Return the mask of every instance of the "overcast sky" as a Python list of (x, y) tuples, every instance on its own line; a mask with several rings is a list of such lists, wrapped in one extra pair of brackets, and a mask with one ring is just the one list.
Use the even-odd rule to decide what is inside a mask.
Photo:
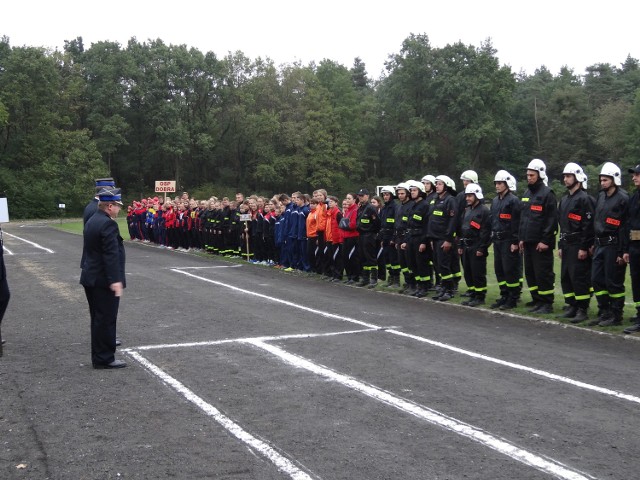
[(158, 38), (169, 44), (185, 44), (205, 52), (212, 51), (219, 57), (239, 50), (252, 59), (269, 57), (277, 64), (300, 61), (304, 64), (329, 58), (351, 68), (354, 57), (359, 57), (365, 62), (370, 78), (378, 79), (388, 55), (399, 52), (404, 39), (412, 33), (427, 34), (434, 48), (459, 41), (476, 47), (490, 37), (501, 64), (509, 64), (515, 73), (523, 70), (531, 74), (543, 64), (555, 74), (565, 64), (581, 75), (587, 66), (597, 63), (609, 63), (618, 66), (630, 55), (640, 60), (640, 36), (638, 32), (640, 6), (632, 0), (612, 0), (597, 3), (591, 0), (538, 0), (530, 2), (487, 0), (432, 1), (398, 0), (389, 2), (350, 0), (327, 0), (312, 2), (301, 0), (232, 0), (221, 2), (209, 0), (112, 0), (108, 2), (68, 0), (64, 2), (17, 0), (5, 2), (0, 12), (0, 36), (7, 35), (12, 46), (41, 46), (61, 49), (65, 41), (81, 36), (87, 49), (93, 42), (108, 40), (120, 42), (124, 47), (132, 36), (141, 42)]

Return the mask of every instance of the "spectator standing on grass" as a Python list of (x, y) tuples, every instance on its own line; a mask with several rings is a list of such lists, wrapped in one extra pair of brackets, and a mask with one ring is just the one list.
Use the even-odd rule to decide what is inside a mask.
[(357, 219), (358, 205), (355, 193), (348, 193), (343, 202), (343, 207), (346, 205), (346, 210), (343, 208), (343, 217), (348, 218), (348, 225), (341, 229), (341, 234), (343, 241), (342, 249), (343, 259), (343, 263), (347, 279), (345, 283), (351, 285), (358, 281), (360, 273), (360, 265), (358, 253), (358, 247), (359, 233), (357, 229)]

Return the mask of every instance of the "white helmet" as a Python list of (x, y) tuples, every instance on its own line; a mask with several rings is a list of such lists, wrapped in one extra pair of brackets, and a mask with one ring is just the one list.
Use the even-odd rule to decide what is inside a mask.
[(418, 189), (421, 193), (425, 193), (426, 191), (424, 184), (415, 180), (410, 180), (406, 183), (408, 184), (410, 188), (414, 188)]
[(443, 182), (447, 187), (455, 191), (456, 185), (455, 187), (455, 182), (449, 177), (445, 175), (438, 175), (436, 178), (436, 182), (439, 181)]
[(409, 193), (410, 186), (409, 186), (408, 182), (400, 182), (395, 188), (397, 193), (397, 190), (402, 189), (406, 190), (407, 193)]
[(586, 181), (586, 176), (581, 166), (574, 162), (570, 162), (564, 167), (563, 174), (573, 174), (575, 177), (577, 182), (581, 183)]
[(542, 160), (538, 159), (534, 159), (530, 161), (528, 167), (527, 165), (527, 170), (533, 170), (538, 172), (540, 177), (543, 181), (545, 185), (549, 185), (548, 184), (546, 172), (546, 165)]
[(386, 193), (390, 193), (391, 195), (395, 195), (395, 188), (392, 186), (386, 185), (388, 186), (383, 186), (380, 191), (381, 194)]
[(427, 174), (421, 180), (422, 183), (429, 181), (431, 184), (435, 186), (436, 179), (435, 176)]
[(482, 191), (482, 188), (477, 184), (472, 184), (474, 183), (467, 185), (465, 189), (465, 194), (473, 194), (477, 197), (476, 198), (480, 200), (484, 198)]
[(476, 184), (478, 183), (478, 176), (476, 172), (472, 170), (465, 170), (461, 175), (460, 179), (470, 181)]
[(604, 176), (608, 176), (612, 177), (616, 186), (621, 186), (621, 171), (618, 166), (611, 162), (606, 162), (602, 167), (601, 171), (599, 175)]
[(494, 182), (505, 182), (509, 190), (514, 191), (516, 190), (516, 180), (508, 171), (504, 170), (499, 170), (496, 174), (494, 178)]

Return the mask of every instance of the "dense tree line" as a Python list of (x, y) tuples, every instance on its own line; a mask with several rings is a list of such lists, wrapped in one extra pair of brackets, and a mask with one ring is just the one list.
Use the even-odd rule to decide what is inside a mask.
[(489, 41), (478, 47), (458, 43), (440, 48), (431, 47), (427, 35), (411, 35), (403, 42), (400, 52), (389, 57), (383, 78), (369, 79), (364, 63), (356, 57), (351, 69), (328, 59), (306, 65), (296, 63), (276, 66), (268, 59), (248, 59), (241, 51), (221, 57), (181, 45), (166, 45), (160, 39), (141, 43), (133, 37), (125, 47), (116, 42), (99, 42), (86, 49), (81, 38), (66, 42), (62, 52), (33, 47), (12, 47), (7, 37), (0, 38), (0, 187), (10, 199), (11, 212), (14, 217), (42, 217), (56, 213), (58, 203), (65, 203), (69, 212), (78, 212), (91, 194), (92, 178), (110, 174), (131, 198), (152, 193), (155, 180), (176, 179), (180, 188), (207, 197), (212, 193), (231, 194), (238, 190), (261, 193), (325, 188), (340, 195), (361, 185), (387, 184), (428, 173), (453, 175), (470, 167), (480, 172), (487, 185), (497, 168), (505, 168), (518, 175), (531, 157), (544, 158), (553, 176), (568, 161), (580, 162), (594, 175), (599, 164), (608, 159), (624, 166), (640, 162), (640, 63), (629, 56), (620, 66), (597, 64), (587, 67), (584, 76), (565, 68), (555, 75), (543, 66), (530, 75), (512, 72), (510, 67), (500, 65), (497, 53)]

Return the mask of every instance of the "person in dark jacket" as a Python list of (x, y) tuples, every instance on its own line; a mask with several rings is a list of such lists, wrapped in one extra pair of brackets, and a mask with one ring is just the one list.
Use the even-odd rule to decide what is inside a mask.
[(112, 369), (126, 367), (126, 362), (114, 358), (116, 343), (116, 324), (120, 298), (126, 285), (125, 274), (125, 253), (123, 241), (115, 220), (122, 206), (120, 189), (103, 189), (99, 194), (98, 210), (87, 222), (84, 228), (83, 235), (84, 240), (83, 251), (84, 262), (79, 282), (84, 287), (89, 306), (91, 321), (91, 356), (93, 367), (97, 369)]
[(415, 294), (417, 287), (415, 277), (409, 266), (407, 259), (407, 250), (401, 248), (402, 244), (408, 239), (407, 232), (407, 224), (409, 216), (409, 212), (413, 207), (413, 202), (410, 197), (410, 186), (409, 181), (399, 183), (396, 187), (396, 194), (400, 203), (397, 210), (396, 218), (394, 224), (395, 228), (394, 237), (400, 268), (404, 278), (404, 284), (400, 290), (400, 293), (405, 293), (409, 295)]
[(554, 263), (553, 252), (555, 245), (558, 221), (556, 196), (547, 185), (546, 165), (539, 159), (533, 159), (527, 167), (527, 178), (528, 188), (523, 195), (519, 232), (519, 248), (524, 256), (525, 275), (532, 298), (528, 305), (532, 307), (529, 311), (544, 314), (552, 313), (553, 309), (555, 274), (553, 270)]
[(489, 210), (483, 203), (484, 198), (481, 187), (473, 182), (466, 186), (464, 193), (467, 201), (467, 205), (460, 225), (459, 254), (463, 264), (465, 281), (471, 293), (470, 299), (462, 302), (463, 305), (474, 306), (484, 305), (487, 289), (487, 276), (486, 272), (488, 251), (491, 241), (491, 223)]
[(3, 354), (3, 346), (5, 342), (2, 338), (1, 329), (2, 321), (10, 300), (10, 292), (7, 279), (6, 269), (4, 261), (4, 253), (2, 233), (2, 229), (0, 226), (0, 358)]
[(558, 249), (558, 255), (561, 259), (561, 283), (567, 309), (560, 317), (571, 319), (571, 323), (579, 323), (588, 319), (587, 313), (591, 296), (591, 258), (589, 254), (589, 250), (593, 243), (593, 228), (594, 206), (591, 198), (583, 188), (583, 184), (587, 179), (582, 168), (577, 163), (569, 162), (563, 170), (563, 181), (568, 191), (561, 199), (558, 206), (560, 233)]
[(357, 230), (359, 234), (358, 247), (358, 252), (361, 263), (362, 271), (362, 277), (359, 286), (365, 286), (368, 288), (374, 288), (377, 284), (378, 272), (377, 261), (376, 237), (380, 229), (380, 219), (376, 210), (371, 204), (369, 200), (369, 191), (365, 188), (361, 188), (358, 193)]
[(508, 172), (504, 170), (500, 170), (495, 174), (494, 181), (497, 195), (491, 204), (492, 239), (494, 255), (494, 270), (500, 291), (500, 296), (490, 307), (504, 310), (509, 310), (516, 307), (521, 295), (523, 262), (519, 247), (520, 200), (515, 196), (516, 186), (515, 178)]
[(625, 329), (623, 333), (630, 334), (640, 331), (640, 165), (637, 165), (627, 171), (632, 174), (632, 179), (636, 190), (630, 198), (628, 210), (629, 214), (627, 228), (628, 247), (622, 257), (629, 266), (630, 271), (633, 301), (636, 309), (636, 316), (631, 318), (633, 325)]
[(427, 232), (429, 217), (430, 206), (426, 200), (426, 191), (423, 183), (411, 180), (407, 182), (409, 186), (412, 203), (412, 208), (408, 212), (408, 218), (406, 224), (406, 232), (404, 241), (400, 248), (408, 253), (406, 256), (408, 268), (413, 272), (417, 287), (416, 291), (411, 295), (420, 298), (426, 296), (431, 282), (429, 266), (432, 256), (431, 247), (431, 243), (428, 239)]
[(596, 201), (594, 223), (594, 239), (592, 267), (592, 283), (598, 305), (599, 313), (598, 318), (589, 323), (590, 326), (598, 325), (603, 327), (621, 324), (625, 299), (625, 284), (626, 264), (624, 260), (624, 254), (627, 250), (628, 239), (627, 232), (628, 204), (628, 195), (621, 187), (621, 172), (618, 166), (610, 162), (606, 162), (602, 167), (599, 177), (601, 190)]
[(388, 274), (388, 278), (387, 283), (383, 286), (390, 287), (400, 287), (400, 265), (396, 248), (394, 243), (395, 227), (395, 223), (398, 209), (398, 205), (395, 200), (395, 188), (392, 186), (384, 186), (381, 190), (384, 203), (380, 211), (381, 228), (379, 236), (379, 240), (383, 262)]

